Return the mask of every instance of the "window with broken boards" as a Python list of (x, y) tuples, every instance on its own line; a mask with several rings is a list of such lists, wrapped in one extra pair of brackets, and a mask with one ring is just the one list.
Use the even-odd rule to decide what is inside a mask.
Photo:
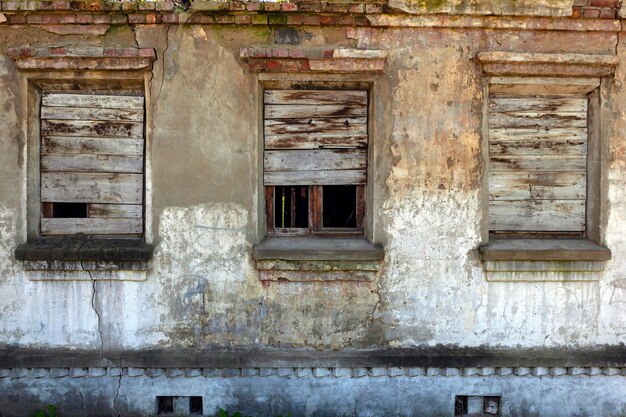
[(263, 182), (265, 187), (267, 235), (362, 235), (365, 212), (365, 186), (367, 179), (368, 130), (368, 92), (363, 90), (265, 90), (264, 95), (264, 139)]
[(141, 91), (51, 91), (41, 92), (40, 123), (40, 201), (41, 207), (40, 236), (81, 235), (139, 237), (143, 236), (144, 219), (144, 98)]

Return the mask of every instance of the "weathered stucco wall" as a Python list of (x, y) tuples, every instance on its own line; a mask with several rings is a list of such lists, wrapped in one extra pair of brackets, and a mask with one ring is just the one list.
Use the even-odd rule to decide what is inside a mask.
[(606, 241), (614, 256), (604, 272), (590, 273), (597, 282), (523, 282), (487, 282), (477, 251), (484, 232), (484, 162), (481, 158), (483, 79), (474, 57), (478, 52), (493, 50), (601, 54), (614, 53), (617, 44), (616, 33), (604, 32), (407, 28), (339, 30), (307, 27), (299, 34), (305, 45), (348, 46), (390, 50), (385, 71), (374, 79), (372, 148), (375, 158), (370, 170), (374, 185), (370, 204), (375, 240), (386, 247), (383, 268), (376, 282), (261, 283), (251, 257), (251, 246), (259, 240), (259, 159), (260, 88), (256, 76), (246, 71), (239, 58), (239, 48), (270, 43), (275, 37), (271, 27), (141, 26), (112, 28), (100, 36), (77, 35), (59, 36), (39, 29), (0, 27), (0, 48), (51, 45), (104, 45), (154, 47), (158, 54), (148, 86), (148, 147), (151, 229), (148, 233), (155, 243), (155, 255), (145, 282), (111, 281), (32, 282), (12, 253), (17, 244), (26, 240), (25, 87), (11, 59), (0, 54), (0, 91), (2, 128), (0, 146), (0, 263), (2, 299), (0, 303), (0, 343), (22, 347), (55, 347), (115, 350), (125, 349), (227, 346), (306, 347), (324, 349), (436, 345), (532, 347), (587, 346), (624, 342), (626, 297), (621, 255), (623, 251), (624, 163), (621, 133), (624, 129), (623, 67), (619, 66), (614, 83), (609, 81), (610, 149)]

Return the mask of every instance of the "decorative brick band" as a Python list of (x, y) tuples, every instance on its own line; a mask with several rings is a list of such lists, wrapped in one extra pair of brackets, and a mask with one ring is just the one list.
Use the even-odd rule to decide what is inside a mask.
[(308, 72), (341, 73), (375, 72), (382, 71), (387, 57), (387, 51), (379, 50), (339, 49), (316, 49), (260, 48), (249, 47), (240, 50), (240, 58), (247, 63), (248, 69), (252, 72)]
[(363, 367), (345, 368), (321, 368), (317, 367), (293, 368), (280, 367), (276, 368), (143, 368), (127, 367), (123, 368), (115, 367), (91, 367), (89, 368), (0, 368), (0, 379), (5, 378), (15, 379), (26, 378), (72, 378), (117, 377), (124, 376), (157, 378), (161, 377), (174, 378), (188, 378), (197, 377), (220, 378), (257, 377), (303, 378), (312, 377), (316, 378), (409, 377), (549, 377), (574, 376), (626, 376), (626, 368), (573, 367), (569, 368), (559, 367), (516, 367), (512, 368), (498, 367), (463, 368), (403, 367), (381, 367), (367, 368)]
[(555, 76), (578, 77), (603, 77), (613, 73), (619, 61), (618, 56), (608, 55), (527, 53), (496, 52), (482, 52), (477, 55), (477, 59), (482, 65), (484, 73), (488, 75), (505, 76)]
[(15, 60), (17, 67), (21, 69), (94, 69), (117, 70), (133, 70), (150, 68), (156, 56), (154, 49), (150, 48), (126, 48), (104, 47), (51, 47), (47, 48), (11, 48), (7, 49), (7, 55)]

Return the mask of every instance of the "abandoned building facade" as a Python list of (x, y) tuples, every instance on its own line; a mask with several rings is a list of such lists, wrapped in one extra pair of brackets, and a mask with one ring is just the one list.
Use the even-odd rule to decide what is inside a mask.
[(461, 415), (618, 417), (626, 415), (626, 175), (626, 51), (622, 21), (626, 11), (617, 0), (395, 0), (260, 2), (12, 1), (0, 1), (0, 416), (26, 416), (51, 404), (61, 416), (215, 415), (219, 409), (255, 416), (443, 416)]

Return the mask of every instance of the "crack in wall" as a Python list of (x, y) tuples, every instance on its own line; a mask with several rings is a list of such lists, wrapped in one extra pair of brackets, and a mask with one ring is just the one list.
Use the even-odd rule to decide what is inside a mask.
[[(115, 396), (113, 399), (113, 407), (116, 417), (120, 417), (122, 415), (121, 414), (117, 408), (117, 401), (119, 397), (121, 387), (122, 379), (122, 371), (121, 371), (118, 379), (118, 383)], [(121, 357), (120, 359), (120, 366), (121, 364)], [(121, 370), (121, 366), (120, 369)]]
[(158, 100), (161, 94), (164, 82), (165, 74), (165, 57), (167, 52), (169, 48), (169, 37), (171, 26), (172, 25), (168, 25), (166, 29), (165, 42), (165, 47), (163, 50), (161, 57), (162, 62), (161, 69), (161, 80), (158, 93), (154, 101), (156, 103)]

